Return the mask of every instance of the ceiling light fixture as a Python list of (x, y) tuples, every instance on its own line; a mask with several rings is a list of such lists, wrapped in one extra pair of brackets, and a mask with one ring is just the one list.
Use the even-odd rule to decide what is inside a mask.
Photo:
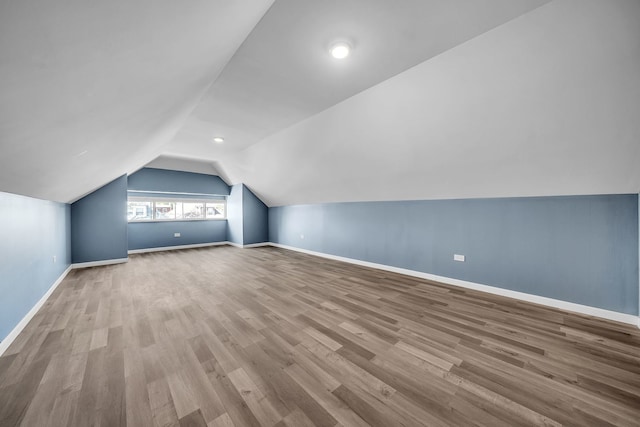
[(333, 43), (330, 48), (330, 53), (333, 58), (340, 59), (344, 59), (350, 54), (351, 46), (347, 43), (343, 41)]
[(224, 138), (220, 136), (217, 136), (213, 138), (213, 141), (216, 143), (220, 144), (224, 142)]

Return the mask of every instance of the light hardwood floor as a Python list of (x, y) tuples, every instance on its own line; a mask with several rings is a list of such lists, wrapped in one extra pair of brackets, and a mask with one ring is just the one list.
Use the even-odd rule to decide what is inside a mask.
[(240, 249), (229, 247), (209, 248), (135, 255), (125, 264), (72, 271), (0, 360), (0, 426), (297, 426), (397, 426), (640, 425), (640, 331), (636, 328), (378, 270), (370, 269), (274, 248)]

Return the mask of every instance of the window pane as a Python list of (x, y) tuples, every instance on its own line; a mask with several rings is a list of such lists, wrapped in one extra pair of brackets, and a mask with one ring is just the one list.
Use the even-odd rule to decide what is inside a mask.
[(183, 219), (204, 219), (204, 203), (199, 203), (183, 202)]
[(155, 219), (160, 220), (164, 220), (175, 219), (175, 202), (163, 202), (155, 201)]
[(218, 202), (214, 203), (206, 202), (206, 218), (208, 219), (217, 218), (221, 219), (225, 218), (225, 214), (224, 210), (225, 206), (224, 203), (220, 203)]
[(223, 199), (207, 200), (199, 199), (182, 199), (151, 197), (147, 199), (140, 197), (133, 197), (128, 200), (127, 205), (128, 209), (127, 214), (128, 221), (134, 222), (139, 221), (175, 221), (204, 220), (206, 219), (211, 220), (226, 219), (226, 201)]
[(143, 201), (129, 201), (127, 205), (127, 217), (129, 221), (137, 221), (152, 220), (152, 203)]

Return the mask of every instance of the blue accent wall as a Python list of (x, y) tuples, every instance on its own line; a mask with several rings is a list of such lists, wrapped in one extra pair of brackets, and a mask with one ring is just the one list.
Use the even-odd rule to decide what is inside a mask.
[(243, 211), (243, 244), (263, 243), (268, 241), (268, 207), (250, 190), (244, 185), (242, 185)]
[[(227, 240), (227, 220), (206, 221), (169, 221), (128, 224), (128, 246), (130, 250), (209, 243), (222, 242)], [(179, 171), (144, 168), (128, 177), (128, 191), (138, 191), (129, 195), (142, 196), (191, 198), (190, 194), (199, 194), (198, 198), (222, 198), (229, 194), (229, 186), (217, 176)], [(180, 233), (180, 237), (174, 237), (174, 233)], [(229, 206), (227, 206), (227, 216), (229, 216)]]
[(258, 243), (268, 242), (268, 207), (243, 184), (237, 184), (231, 187), (230, 195), (227, 200), (227, 212), (228, 226), (227, 237), (230, 242), (243, 245)]
[[(226, 240), (226, 221), (222, 220), (207, 220), (203, 221), (174, 221), (141, 223), (129, 223), (128, 232), (129, 250), (162, 247), (196, 244), (216, 242), (221, 242)], [(174, 237), (175, 232), (180, 233), (180, 237)]]
[[(414, 270), (503, 288), (634, 315), (638, 314), (639, 288), (639, 206), (638, 195), (619, 195), (384, 202), (341, 203), (276, 207), (269, 209), (269, 237), (272, 242), (324, 253)], [(453, 261), (453, 254), (466, 255), (466, 262)]]
[(0, 222), (3, 226), (3, 235), (0, 241), (0, 312), (0, 342), (4, 339), (50, 288), (71, 263), (71, 242), (70, 207), (66, 204), (42, 200), (0, 192)]
[(238, 244), (243, 244), (243, 184), (236, 184), (231, 187), (229, 196), (227, 200), (227, 222), (228, 226), (227, 231), (227, 237), (228, 241)]
[(127, 220), (126, 216), (127, 186), (127, 176), (124, 175), (72, 204), (71, 209), (72, 262), (76, 263), (127, 258)]
[(228, 185), (218, 176), (188, 172), (149, 168), (143, 168), (128, 177), (128, 189), (135, 191), (150, 191), (181, 193), (190, 193), (220, 195), (229, 195), (230, 189)]

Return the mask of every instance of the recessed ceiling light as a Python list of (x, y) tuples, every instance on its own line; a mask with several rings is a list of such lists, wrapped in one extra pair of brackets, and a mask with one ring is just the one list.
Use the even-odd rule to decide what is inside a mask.
[(337, 59), (343, 59), (347, 57), (350, 53), (351, 48), (349, 44), (345, 42), (337, 42), (333, 44), (332, 44), (330, 48), (330, 52), (333, 57)]
[(213, 138), (213, 140), (214, 142), (219, 144), (224, 142), (224, 138), (219, 136), (217, 136)]

